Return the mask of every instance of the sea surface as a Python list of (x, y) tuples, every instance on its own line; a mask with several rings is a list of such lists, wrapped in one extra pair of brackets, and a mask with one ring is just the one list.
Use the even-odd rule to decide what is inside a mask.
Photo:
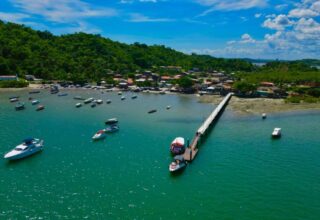
[[(214, 109), (214, 105), (199, 103), (195, 96), (145, 94), (138, 94), (138, 99), (131, 99), (132, 93), (124, 93), (128, 98), (122, 102), (116, 93), (103, 93), (92, 90), (66, 91), (68, 96), (60, 97), (45, 92), (29, 95), (28, 91), (0, 92), (0, 219), (211, 219), (260, 220), (265, 219), (316, 220), (320, 219), (320, 110), (268, 114), (267, 120), (262, 120), (260, 115), (239, 116), (227, 108), (210, 132), (202, 142), (196, 159), (182, 172), (176, 175), (169, 174), (168, 166), (172, 159), (169, 150), (170, 143), (177, 135), (191, 140), (196, 130), (210, 112)], [(8, 162), (2, 157), (25, 138), (31, 136), (45, 140), (45, 148), (40, 154), (15, 162)], [(97, 130), (104, 128), (104, 121), (117, 116), (119, 120), (120, 132), (108, 135), (104, 141), (93, 142), (91, 138)], [(78, 109), (74, 106), (79, 101), (72, 98), (77, 95), (113, 100), (111, 104), (103, 104), (93, 109), (88, 104)], [(15, 111), (8, 98), (18, 94), (26, 104), (26, 109), (22, 111)], [(47, 108), (43, 111), (37, 112), (28, 100), (29, 96), (40, 100)], [(272, 140), (270, 136), (274, 127), (281, 127), (283, 135), (279, 140)], [(151, 114), (146, 113), (152, 109), (157, 109), (157, 113)], [(173, 106), (170, 110), (166, 110), (167, 105)]]

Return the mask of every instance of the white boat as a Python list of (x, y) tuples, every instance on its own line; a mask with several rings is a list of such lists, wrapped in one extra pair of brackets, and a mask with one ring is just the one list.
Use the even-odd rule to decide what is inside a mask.
[(91, 103), (94, 99), (93, 98), (89, 98), (83, 101), (85, 102), (83, 103), (87, 104)]
[(103, 100), (99, 99), (97, 99), (96, 102), (98, 104), (102, 104), (103, 102)]
[(167, 110), (171, 109), (171, 106), (169, 104), (166, 108)]
[(42, 150), (44, 145), (43, 144), (43, 140), (32, 138), (27, 138), (29, 139), (25, 139), (21, 144), (17, 146), (12, 150), (6, 154), (5, 154), (4, 158), (10, 160), (14, 160), (21, 159), (36, 153)]
[(41, 102), (38, 100), (34, 100), (30, 103), (32, 103), (32, 105), (35, 105)]
[(39, 105), (36, 109), (36, 111), (40, 111), (45, 109), (45, 106), (43, 105)]
[(110, 125), (118, 123), (118, 119), (116, 118), (112, 118), (108, 119), (105, 123), (105, 124)]
[(266, 119), (267, 115), (266, 113), (262, 113), (262, 119)]
[(171, 144), (170, 149), (171, 153), (175, 155), (183, 154), (185, 150), (185, 139), (182, 137), (178, 137), (174, 139)]
[(19, 101), (19, 98), (15, 97), (11, 97), (13, 98), (10, 98), (10, 102), (15, 102)]
[(273, 133), (272, 131), (272, 136), (273, 138), (277, 138), (281, 137), (281, 128), (274, 128)]
[(119, 126), (115, 124), (112, 124), (112, 125), (108, 127), (105, 129), (103, 130), (107, 133), (113, 133), (119, 131)]
[(123, 96), (122, 95), (121, 100), (125, 100), (126, 98), (127, 97)]
[(122, 95), (122, 92), (120, 91), (119, 90), (118, 95)]
[(105, 131), (104, 130), (100, 130), (91, 138), (94, 140), (100, 140), (105, 138), (106, 136)]
[(77, 103), (75, 106), (78, 108), (82, 106), (82, 104), (81, 103)]
[(187, 162), (184, 159), (183, 155), (178, 155), (176, 156), (175, 156), (173, 161), (170, 163), (169, 167), (169, 171), (172, 172), (176, 172), (183, 169), (187, 166)]

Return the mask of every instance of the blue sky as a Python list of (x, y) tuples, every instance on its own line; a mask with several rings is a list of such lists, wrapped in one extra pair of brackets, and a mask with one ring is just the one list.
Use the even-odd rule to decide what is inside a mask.
[(100, 34), (111, 39), (127, 43), (139, 42), (149, 44), (162, 44), (187, 53), (195, 52), (201, 54), (207, 54), (218, 57), (285, 59), (320, 58), (320, 0), (194, 0), (69, 0), (0, 0), (0, 19), (23, 24), (39, 30), (48, 30), (57, 35), (82, 31), (83, 32)]

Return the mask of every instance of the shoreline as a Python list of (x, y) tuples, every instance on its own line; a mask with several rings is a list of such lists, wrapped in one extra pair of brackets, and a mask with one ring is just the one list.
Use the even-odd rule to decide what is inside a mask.
[[(241, 98), (233, 96), (229, 102), (227, 109), (231, 110), (235, 113), (241, 115), (252, 115), (266, 113), (287, 112), (309, 110), (320, 110), (320, 103), (297, 103), (299, 104), (291, 103), (286, 103), (284, 99), (257, 98)], [(27, 87), (21, 88), (0, 88), (0, 92), (12, 92), (34, 90), (46, 90), (42, 84), (31, 84)], [(205, 95), (201, 96), (196, 93), (196, 97), (200, 103), (210, 103), (216, 105), (224, 98), (219, 95)], [(150, 91), (141, 93), (147, 94), (149, 93), (163, 95), (158, 92), (154, 91)], [(177, 93), (166, 92), (165, 96), (166, 95), (185, 95)], [(76, 90), (79, 88), (68, 88), (66, 90)], [(118, 89), (113, 89), (114, 92), (121, 91)]]
[[(320, 103), (301, 103), (297, 104), (293, 103), (286, 103), (284, 99), (257, 98), (241, 98), (233, 96), (230, 100), (227, 108), (231, 109), (235, 113), (241, 115), (260, 114), (264, 113), (269, 114), (267, 113), (290, 112), (295, 111), (312, 110), (320, 110)], [(203, 103), (207, 103), (218, 104), (223, 98), (219, 96), (199, 96), (199, 102)]]

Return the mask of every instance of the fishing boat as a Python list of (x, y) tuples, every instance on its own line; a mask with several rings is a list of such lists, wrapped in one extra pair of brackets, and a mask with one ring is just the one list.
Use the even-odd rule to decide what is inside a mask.
[(36, 111), (40, 111), (45, 109), (45, 106), (43, 105), (39, 105), (36, 109)]
[(112, 124), (112, 125), (108, 127), (105, 129), (103, 130), (107, 133), (113, 133), (119, 131), (119, 126), (115, 124)]
[(77, 100), (84, 100), (86, 99), (80, 96), (75, 96), (74, 99)]
[(66, 93), (61, 93), (63, 94), (58, 94), (59, 97), (65, 96), (69, 95)]
[(169, 171), (172, 172), (176, 172), (183, 169), (187, 166), (187, 162), (184, 159), (183, 155), (176, 155), (173, 160), (170, 164), (169, 167)]
[(12, 97), (11, 99), (10, 97), (10, 102), (15, 102), (19, 101), (19, 98), (17, 97)]
[(122, 95), (121, 100), (125, 100), (126, 98), (127, 97), (123, 96)]
[(273, 132), (272, 133), (272, 138), (280, 138), (281, 136), (281, 128), (274, 128)]
[(88, 104), (92, 102), (94, 99), (93, 98), (89, 98), (85, 100), (84, 99), (84, 104)]
[(267, 116), (266, 113), (262, 113), (262, 119), (266, 119)]
[(6, 154), (4, 156), (5, 159), (11, 160), (15, 160), (24, 158), (34, 154), (42, 150), (44, 145), (43, 144), (43, 140), (32, 138), (26, 138), (21, 144), (17, 146), (12, 150)]
[(21, 110), (25, 109), (25, 105), (22, 101), (22, 103), (19, 102), (15, 107), (15, 110), (19, 111), (17, 110)]
[(171, 106), (169, 104), (166, 108), (167, 110), (171, 109)]
[(29, 94), (36, 94), (41, 92), (38, 90), (34, 90), (36, 91), (30, 91)]
[(30, 103), (33, 105), (39, 104), (41, 102), (38, 100), (34, 100)]
[(96, 102), (98, 104), (102, 104), (103, 102), (103, 100), (99, 99), (97, 99)]
[(92, 138), (94, 141), (99, 140), (101, 140), (105, 138), (106, 136), (105, 131), (103, 130), (99, 130), (99, 131), (95, 133), (95, 134)]
[(137, 95), (135, 95), (130, 98), (135, 99), (137, 98)]
[(118, 119), (116, 118), (112, 118), (108, 119), (106, 122), (105, 120), (105, 124), (110, 125), (118, 123)]
[(109, 98), (106, 102), (108, 104), (110, 104), (112, 102)]
[(147, 112), (150, 114), (157, 112), (157, 111), (158, 110), (154, 109)]
[(185, 141), (183, 137), (176, 137), (172, 142), (170, 148), (171, 153), (174, 155), (179, 155), (184, 153), (185, 151)]
[(76, 106), (78, 108), (82, 106), (82, 104), (80, 103), (76, 103), (75, 107)]

